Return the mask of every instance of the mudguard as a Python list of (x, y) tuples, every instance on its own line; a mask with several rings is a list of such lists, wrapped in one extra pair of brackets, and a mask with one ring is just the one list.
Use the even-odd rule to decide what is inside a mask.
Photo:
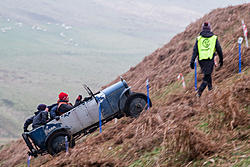
[(27, 153), (32, 156), (37, 157), (38, 152), (39, 151), (35, 149), (29, 139), (26, 133), (23, 133), (22, 136), (24, 140), (30, 151)]
[(119, 98), (118, 105), (119, 110), (121, 113), (124, 109), (127, 98), (131, 93), (130, 88), (132, 87), (127, 87), (122, 93)]
[(47, 148), (48, 142), (48, 141), (50, 138), (52, 136), (56, 133), (61, 131), (65, 132), (70, 135), (69, 130), (71, 129), (66, 127), (62, 127), (60, 128), (55, 129), (49, 133), (45, 140), (45, 145)]

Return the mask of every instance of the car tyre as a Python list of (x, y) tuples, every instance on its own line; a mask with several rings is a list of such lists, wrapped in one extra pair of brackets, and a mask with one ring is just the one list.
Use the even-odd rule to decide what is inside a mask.
[[(125, 104), (125, 112), (127, 116), (131, 116), (132, 117), (137, 118), (143, 110), (147, 108), (148, 104), (147, 106), (147, 96), (145, 94), (139, 93), (134, 93), (130, 95), (127, 100)], [(151, 104), (150, 105), (151, 107)]]
[(70, 144), (69, 143), (69, 147), (73, 147), (75, 145), (75, 141), (70, 139), (69, 135), (65, 132), (64, 131), (60, 131), (58, 132), (57, 132), (50, 137), (48, 141), (47, 147), (49, 154), (54, 155), (64, 150), (66, 150), (65, 141), (65, 136), (68, 136), (68, 140)]

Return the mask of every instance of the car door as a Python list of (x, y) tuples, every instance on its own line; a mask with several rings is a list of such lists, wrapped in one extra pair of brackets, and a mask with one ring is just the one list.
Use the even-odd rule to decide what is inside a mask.
[(77, 133), (83, 129), (88, 127), (99, 121), (99, 117), (98, 106), (95, 100), (94, 101), (93, 99), (83, 103), (76, 107), (66, 113), (63, 114), (57, 122), (57, 123), (61, 123), (63, 127), (66, 127), (70, 129), (71, 134)]
[(92, 125), (97, 122), (98, 122), (98, 108), (97, 104), (95, 100), (90, 100), (76, 107), (74, 110), (77, 120), (78, 121), (79, 121), (81, 125), (81, 129), (78, 129), (78, 131), (79, 131)]
[(87, 108), (83, 105), (80, 105), (76, 107), (60, 116), (60, 120), (59, 118), (58, 122), (62, 123), (62, 127), (67, 127), (71, 133), (72, 134), (73, 134), (83, 129), (84, 127), (84, 125), (81, 118), (80, 119), (78, 113), (81, 112), (81, 113), (85, 113), (87, 112)]
[[(91, 100), (87, 102), (86, 103), (85, 105), (87, 109), (87, 120), (84, 120), (90, 125), (92, 125), (98, 122), (99, 120), (99, 106), (93, 98), (92, 100)], [(102, 118), (103, 120), (103, 117)]]

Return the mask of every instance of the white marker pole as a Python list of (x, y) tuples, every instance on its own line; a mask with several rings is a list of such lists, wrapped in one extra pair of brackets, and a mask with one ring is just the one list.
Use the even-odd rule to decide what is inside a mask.
[(248, 48), (248, 44), (247, 33), (248, 33), (246, 25), (244, 24), (244, 20), (242, 20), (242, 26), (245, 39), (246, 43), (246, 47)]
[(183, 88), (186, 88), (184, 77), (182, 74), (183, 73), (180, 73), (177, 78), (179, 81), (181, 78), (182, 82)]

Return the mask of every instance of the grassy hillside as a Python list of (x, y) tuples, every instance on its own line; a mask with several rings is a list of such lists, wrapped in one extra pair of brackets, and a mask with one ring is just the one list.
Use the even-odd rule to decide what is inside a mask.
[[(146, 78), (150, 79), (150, 92), (153, 104), (153, 108), (143, 113), (138, 119), (124, 118), (120, 119), (116, 125), (113, 121), (103, 126), (103, 133), (96, 132), (79, 140), (74, 148), (70, 150), (70, 154), (66, 156), (64, 152), (54, 157), (48, 155), (31, 160), (32, 166), (128, 166), (132, 167), (147, 166), (221, 166), (245, 167), (250, 165), (249, 139), (250, 129), (249, 121), (250, 107), (250, 76), (249, 61), (250, 49), (243, 44), (242, 53), (242, 73), (238, 75), (238, 49), (237, 38), (242, 35), (241, 20), (244, 19), (248, 28), (250, 21), (250, 4), (247, 4), (238, 6), (215, 10), (188, 26), (185, 31), (177, 35), (167, 44), (153, 53), (136, 66), (132, 68), (126, 73), (123, 76), (132, 88), (137, 91), (146, 92), (145, 85)], [(214, 84), (214, 88), (211, 92), (205, 91), (201, 98), (195, 97), (194, 84), (194, 71), (189, 68), (189, 63), (192, 53), (192, 47), (204, 21), (208, 21), (212, 23), (212, 27), (214, 31), (218, 36), (224, 52), (224, 65), (220, 70), (216, 68), (213, 74)], [(23, 153), (28, 150), (21, 139), (0, 148), (0, 164), (3, 166), (25, 166), (27, 156)], [(180, 72), (184, 74), (187, 88), (183, 89), (177, 77)], [(202, 76), (198, 71), (198, 81), (201, 82)]]
[[(18, 137), (22, 129), (22, 125), (26, 117), (32, 114), (39, 103), (52, 104), (57, 98), (57, 94), (61, 91), (65, 91), (69, 93), (72, 100), (79, 94), (83, 93), (81, 87), (82, 83), (86, 83), (96, 91), (103, 85), (107, 84), (117, 76), (130, 68), (140, 62), (145, 55), (147, 55), (167, 41), (175, 34), (184, 29), (187, 24), (204, 13), (215, 7), (219, 7), (234, 3), (240, 3), (235, 0), (228, 2), (224, 0), (219, 3), (215, 0), (204, 3), (206, 7), (202, 7), (195, 1), (184, 1), (172, 2), (161, 0), (154, 1), (134, 0), (126, 1), (104, 0), (74, 0), (74, 2), (63, 0), (45, 0), (41, 1), (25, 0), (2, 0), (0, 7), (0, 48), (1, 52), (0, 57), (0, 120), (6, 120), (0, 122), (0, 138)], [(110, 70), (110, 66), (112, 66), (115, 70)], [(7, 122), (8, 127), (4, 127)]]

